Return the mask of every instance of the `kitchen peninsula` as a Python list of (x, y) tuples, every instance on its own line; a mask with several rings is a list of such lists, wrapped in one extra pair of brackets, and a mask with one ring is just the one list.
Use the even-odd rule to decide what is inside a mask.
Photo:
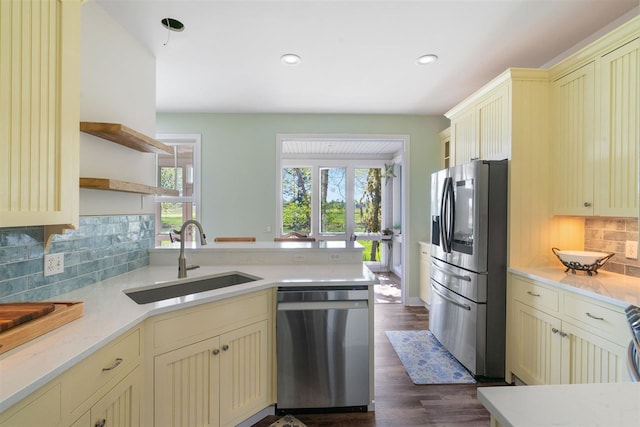
[[(267, 350), (264, 362), (267, 380), (264, 404), (252, 413), (236, 415), (232, 423), (240, 422), (275, 402), (274, 381), (274, 329), (275, 291), (278, 286), (324, 286), (373, 285), (377, 279), (362, 263), (362, 246), (355, 242), (295, 242), (289, 243), (260, 242), (256, 243), (212, 243), (203, 248), (189, 248), (185, 252), (189, 264), (199, 264), (200, 268), (189, 271), (187, 279), (177, 280), (178, 248), (162, 248), (150, 250), (150, 266), (55, 297), (56, 301), (84, 301), (85, 310), (83, 317), (10, 351), (0, 355), (0, 426), (13, 425), (11, 417), (37, 413), (43, 410), (39, 404), (57, 402), (57, 409), (47, 415), (50, 421), (58, 413), (59, 419), (56, 425), (87, 425), (84, 421), (102, 409), (101, 400), (87, 404), (96, 395), (110, 393), (118, 387), (107, 380), (100, 390), (89, 390), (85, 396), (67, 398), (73, 387), (65, 382), (69, 378), (81, 378), (70, 374), (94, 358), (115, 348), (132, 354), (124, 357), (109, 353), (97, 363), (104, 370), (125, 369), (137, 378), (133, 402), (137, 402), (135, 425), (150, 425), (153, 414), (153, 390), (154, 362), (164, 361), (162, 352), (170, 355), (174, 340), (186, 349), (185, 337), (193, 335), (195, 344), (203, 343), (209, 352), (217, 346), (216, 341), (201, 340), (198, 330), (207, 327), (216, 331), (215, 340), (226, 337), (220, 325), (228, 321), (230, 331), (242, 326), (235, 318), (264, 325), (263, 340)], [(239, 272), (260, 278), (254, 282), (138, 305), (122, 291), (154, 285), (164, 285), (222, 274), (230, 272)], [(180, 337), (170, 336), (168, 332), (177, 327)], [(190, 326), (182, 328), (182, 319), (190, 319)], [(215, 320), (223, 311), (228, 318)], [(226, 371), (220, 368), (220, 376)], [(373, 386), (370, 395), (373, 400)]]

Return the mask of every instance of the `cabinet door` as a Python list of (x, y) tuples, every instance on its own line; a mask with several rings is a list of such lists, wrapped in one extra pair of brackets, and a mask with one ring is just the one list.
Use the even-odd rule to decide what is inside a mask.
[(140, 416), (140, 390), (142, 386), (142, 380), (141, 378), (142, 368), (138, 367), (97, 402), (92, 407), (90, 411), (91, 419), (89, 427), (104, 425), (106, 427), (134, 427), (143, 425)]
[(60, 401), (61, 389), (59, 383), (52, 386), (41, 390), (26, 398), (15, 406), (10, 408), (6, 411), (0, 413), (0, 427), (6, 427), (46, 426), (59, 426), (61, 422), (61, 406)]
[(596, 172), (596, 194), (597, 198), (596, 215), (636, 217), (638, 213), (638, 160), (639, 150), (638, 143), (639, 133), (638, 129), (639, 115), (638, 101), (640, 97), (639, 82), (640, 71), (638, 67), (640, 42), (636, 39), (603, 56), (600, 63), (601, 79), (601, 128), (599, 146), (599, 166)]
[(553, 213), (559, 215), (594, 215), (594, 184), (595, 102), (595, 63), (592, 62), (553, 82), (552, 89), (552, 97), (554, 108), (552, 121), (553, 125), (552, 153), (553, 173)]
[(430, 303), (430, 294), (431, 290), (430, 283), (430, 266), (431, 260), (429, 246), (421, 244), (419, 247), (420, 249), (420, 276), (419, 280), (420, 288), (420, 297), (428, 306)]
[(220, 426), (232, 426), (252, 415), (256, 412), (268, 406), (268, 388), (270, 382), (268, 348), (268, 323), (266, 320), (233, 331), (220, 336), (221, 351), (219, 356), (220, 366)]
[(479, 147), (476, 128), (476, 116), (474, 107), (469, 109), (451, 120), (451, 138), (453, 142), (455, 165), (466, 163), (473, 159), (479, 158)]
[(559, 384), (561, 380), (561, 351), (562, 345), (560, 333), (562, 323), (559, 319), (514, 300), (510, 300), (509, 328), (507, 346), (510, 371), (518, 377), (528, 385), (553, 384)]
[(197, 427), (204, 426), (219, 426), (219, 365), (216, 353), (220, 353), (219, 340), (218, 336), (155, 357), (154, 362), (154, 410), (155, 426)]
[(486, 160), (502, 160), (510, 157), (510, 112), (509, 107), (510, 103), (509, 99), (510, 87), (507, 83), (497, 88), (496, 88), (489, 98), (480, 103), (477, 109), (479, 153), (479, 158)]
[(58, 224), (78, 224), (79, 130), (79, 96), (80, 0), (64, 1), (35, 0), (31, 1), (0, 1), (0, 76), (0, 142), (0, 223), (4, 227)]
[(561, 329), (563, 333), (562, 346), (563, 361), (562, 374), (562, 383), (571, 384), (621, 382), (630, 380), (626, 368), (626, 348), (611, 342), (599, 336), (564, 321)]

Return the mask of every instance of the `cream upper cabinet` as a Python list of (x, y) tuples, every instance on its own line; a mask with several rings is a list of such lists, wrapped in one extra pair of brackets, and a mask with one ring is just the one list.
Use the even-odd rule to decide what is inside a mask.
[(624, 310), (599, 301), (510, 274), (508, 279), (507, 300), (508, 313), (507, 326), (507, 370), (506, 379), (509, 383), (513, 374), (528, 385), (551, 384), (570, 384), (630, 381), (625, 367), (626, 357), (626, 346), (631, 338), (625, 323)]
[(638, 103), (640, 98), (638, 65), (640, 45), (638, 38), (639, 27), (637, 18), (549, 70), (553, 80), (552, 89), (552, 116), (553, 214), (561, 215), (637, 217), (638, 213), (638, 198), (639, 114)]
[(595, 101), (596, 97), (595, 76), (595, 61), (590, 63), (554, 81), (552, 85), (553, 125), (552, 153), (553, 175), (553, 213), (561, 215), (593, 215), (594, 210), (595, 128)]
[(452, 156), (456, 165), (465, 163), (475, 159), (498, 160), (509, 158), (511, 142), (510, 135), (510, 82), (504, 79), (501, 83), (487, 91), (467, 104), (464, 103), (446, 114), (451, 120), (451, 134)]
[(79, 63), (80, 41), (80, 0), (35, 0), (31, 1), (0, 1), (0, 76), (0, 207), (0, 224), (5, 227), (32, 225), (78, 224), (79, 129)]
[(451, 135), (451, 131), (450, 127), (440, 132), (439, 135), (441, 143), (441, 166), (443, 169), (451, 166), (452, 152)]
[(598, 159), (596, 173), (595, 198), (595, 213), (599, 215), (632, 217), (638, 215), (638, 183), (639, 129), (640, 71), (638, 66), (640, 46), (640, 40), (636, 39), (600, 57), (600, 129), (596, 155)]
[(451, 118), (451, 138), (453, 149), (453, 153), (452, 158), (455, 160), (451, 166), (465, 163), (473, 159), (479, 158), (479, 145), (477, 137), (477, 126), (476, 128), (477, 115), (475, 109), (469, 109)]
[(510, 146), (511, 142), (510, 135), (510, 105), (509, 98), (510, 84), (506, 83), (494, 89), (490, 95), (484, 100), (480, 102), (477, 108), (477, 125), (478, 139), (480, 147), (480, 158), (484, 160), (501, 160), (506, 158), (510, 158)]

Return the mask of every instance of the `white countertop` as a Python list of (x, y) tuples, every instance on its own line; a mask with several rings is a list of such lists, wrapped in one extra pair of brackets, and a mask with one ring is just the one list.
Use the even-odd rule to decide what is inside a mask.
[(542, 267), (510, 267), (509, 272), (544, 283), (578, 293), (624, 308), (630, 305), (640, 306), (640, 278), (612, 273), (602, 270), (590, 277), (586, 272), (564, 273), (565, 267), (559, 264), (558, 266)]
[(610, 427), (636, 427), (640, 425), (640, 383), (616, 383), (612, 384), (589, 384), (488, 387), (478, 387), (478, 399), (503, 427), (561, 426), (566, 427), (572, 426), (581, 427), (597, 426)]
[(129, 329), (150, 316), (281, 285), (309, 286), (314, 285), (342, 285), (346, 283), (372, 284), (376, 281), (375, 277), (363, 264), (287, 265), (231, 265), (205, 266), (188, 272), (189, 279), (229, 272), (238, 271), (262, 278), (261, 280), (212, 291), (141, 305), (137, 304), (122, 292), (126, 289), (140, 288), (159, 283), (177, 282), (177, 262), (167, 266), (150, 266), (55, 297), (53, 301), (84, 301), (84, 316), (16, 348), (0, 355), (0, 412), (11, 406)]

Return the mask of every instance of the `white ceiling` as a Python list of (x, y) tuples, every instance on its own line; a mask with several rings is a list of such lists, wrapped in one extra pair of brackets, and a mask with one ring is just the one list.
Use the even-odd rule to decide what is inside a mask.
[[(345, 113), (441, 115), (508, 67), (541, 67), (603, 27), (617, 25), (638, 13), (638, 0), (411, 0), (407, 1), (325, 0), (278, 1), (274, 0), (95, 0), (157, 57), (157, 109), (166, 112), (315, 113)], [(185, 23), (185, 31), (169, 33), (159, 22), (168, 16)], [(294, 52), (302, 56), (302, 64), (286, 67), (279, 61), (282, 54)], [(427, 66), (416, 66), (416, 57), (429, 53), (439, 55), (439, 61)]]

